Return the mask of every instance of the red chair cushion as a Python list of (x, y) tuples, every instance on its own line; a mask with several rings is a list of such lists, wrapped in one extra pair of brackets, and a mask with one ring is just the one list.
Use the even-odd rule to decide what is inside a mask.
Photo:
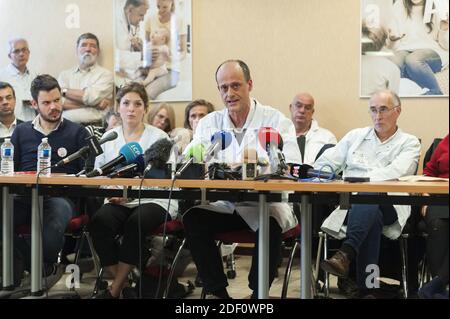
[[(234, 231), (219, 233), (215, 234), (214, 239), (217, 240), (228, 243), (255, 243), (255, 232), (248, 230), (237, 230), (239, 231)], [(282, 234), (283, 240), (294, 237), (297, 237), (300, 233), (300, 228), (301, 230), (299, 223), (295, 227), (289, 230)]]
[[(172, 220), (165, 223), (166, 225), (165, 229), (166, 233), (173, 233), (181, 230), (184, 228), (182, 222), (178, 220)], [(152, 235), (156, 235), (161, 234), (164, 232), (164, 223), (157, 228), (157, 229), (152, 232)]]

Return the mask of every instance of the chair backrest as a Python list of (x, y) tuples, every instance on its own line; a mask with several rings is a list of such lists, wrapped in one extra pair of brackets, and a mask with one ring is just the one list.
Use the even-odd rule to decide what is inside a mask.
[(424, 156), (423, 164), (423, 168), (425, 168), (427, 163), (429, 162), (435, 149), (436, 149), (438, 145), (442, 140), (442, 138), (435, 138), (430, 146), (427, 150)]
[(316, 156), (315, 160), (317, 160), (324, 152), (326, 150), (335, 146), (335, 144), (326, 144), (322, 146), (322, 147)]

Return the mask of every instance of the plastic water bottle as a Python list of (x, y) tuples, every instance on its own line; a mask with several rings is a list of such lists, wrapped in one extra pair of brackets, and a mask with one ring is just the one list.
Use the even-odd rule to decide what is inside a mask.
[(50, 176), (51, 172), (50, 168), (51, 164), (51, 147), (49, 143), (48, 142), (48, 138), (42, 138), (42, 142), (41, 143), (38, 147), (38, 154), (37, 172), (41, 171), (41, 176)]
[(14, 145), (11, 143), (10, 138), (5, 138), (4, 143), (2, 143), (1, 148), (1, 174), (4, 175), (13, 175), (14, 173), (14, 164), (13, 160), (14, 154)]

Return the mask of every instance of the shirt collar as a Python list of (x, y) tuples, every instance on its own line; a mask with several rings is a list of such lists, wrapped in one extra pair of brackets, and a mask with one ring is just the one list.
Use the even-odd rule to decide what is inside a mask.
[(72, 73), (88, 73), (95, 69), (97, 65), (97, 63), (94, 64), (90, 67), (84, 70), (81, 70), (79, 65), (74, 68), (74, 72)]
[(7, 65), (7, 68), (9, 73), (13, 75), (18, 75), (27, 74), (28, 76), (29, 72), (27, 66), (24, 73), (21, 73), (19, 69), (17, 69), (17, 67), (11, 63)]
[(32, 125), (34, 128), (36, 130), (46, 136), (47, 136), (52, 132), (58, 130), (61, 125), (63, 122), (64, 118), (62, 116), (60, 121), (58, 124), (52, 131), (47, 133), (47, 132), (40, 124), (40, 115), (37, 115), (33, 121), (32, 120)]
[(1, 122), (0, 123), (0, 127), (11, 130), (17, 126), (17, 118), (14, 119), (16, 120), (14, 120), (9, 128), (5, 127), (7, 126), (5, 125)]
[(389, 142), (395, 138), (399, 133), (401, 131), (399, 127), (397, 125), (397, 129), (395, 133), (386, 140), (383, 142), (381, 142), (376, 134), (375, 129), (373, 128), (371, 129), (365, 138), (367, 140), (375, 140), (379, 142), (380, 144), (384, 144)]

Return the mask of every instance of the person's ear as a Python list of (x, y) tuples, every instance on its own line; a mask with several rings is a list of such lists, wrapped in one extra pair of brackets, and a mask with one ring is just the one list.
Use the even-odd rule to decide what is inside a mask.
[(253, 81), (250, 79), (248, 82), (249, 87), (249, 91), (251, 91), (253, 87)]
[(31, 102), (32, 107), (36, 110), (38, 110), (38, 106), (37, 102), (33, 99)]

